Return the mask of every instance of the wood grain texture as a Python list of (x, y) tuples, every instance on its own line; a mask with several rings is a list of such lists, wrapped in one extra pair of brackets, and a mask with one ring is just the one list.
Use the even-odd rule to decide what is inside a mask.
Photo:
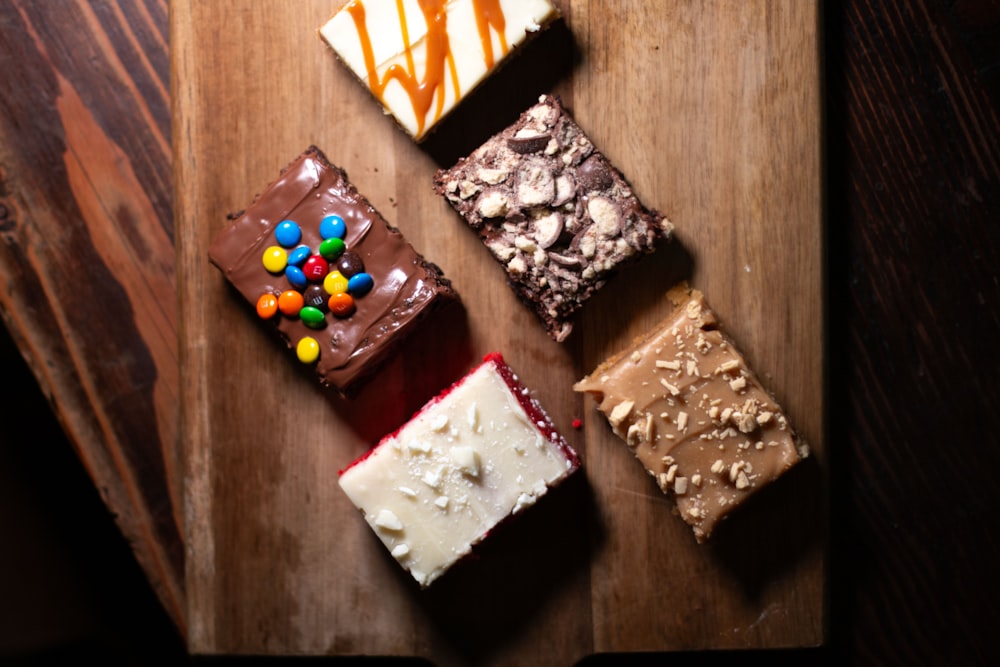
[(178, 383), (170, 155), (169, 68), (166, 53), (167, 8), (164, 2), (69, 4), (10, 2), (0, 5), (0, 65), (5, 83), (0, 115), (0, 306), (3, 318), (82, 459), (179, 629), (184, 627), (183, 556), (179, 531), (176, 455)]
[(1000, 281), (1000, 127), (997, 46), (1000, 12), (995, 2), (921, 0), (903, 5), (859, 0), (826, 12), (829, 48), (830, 255), (841, 259), (831, 263), (831, 338), (840, 341), (831, 355), (831, 396), (842, 416), (831, 421), (830, 439), (847, 444), (832, 473), (843, 495), (834, 512), (832, 579), (845, 585), (832, 587), (833, 642), (839, 654), (858, 664), (994, 664), (1000, 657), (993, 630), (1000, 621), (996, 600), (1000, 587), (990, 573), (1000, 555), (994, 515), (999, 500), (995, 472), (1000, 466), (1000, 395), (993, 380), (1000, 363)]
[[(201, 652), (419, 655), (443, 664), (565, 663), (595, 652), (818, 645), (824, 637), (823, 314), (818, 9), (814, 3), (562, 2), (565, 23), (543, 35), (420, 148), (395, 128), (314, 34), (331, 12), (330, 3), (177, 2), (172, 5), (171, 27), (181, 338), (190, 647)], [(435, 322), (350, 403), (323, 394), (256, 321), (206, 260), (210, 237), (309, 144), (319, 145), (404, 235), (452, 278), (465, 303), (464, 316)], [(336, 485), (336, 472), (487, 351), (500, 349), (585, 458), (585, 472), (486, 545), (480, 557), (421, 594), (381, 547)], [(756, 501), (709, 546), (700, 548), (664, 498), (587, 402), (570, 390), (571, 383), (665, 314), (665, 289), (682, 277), (700, 287), (815, 450), (812, 460)], [(646, 203), (666, 211), (678, 228), (676, 242), (614, 281), (586, 308), (580, 332), (563, 345), (553, 343), (509, 289), (475, 237), (429, 189), (433, 172), (496, 131), (545, 90), (560, 94), (593, 140), (622, 169)], [(579, 432), (569, 426), (578, 416), (587, 422)]]

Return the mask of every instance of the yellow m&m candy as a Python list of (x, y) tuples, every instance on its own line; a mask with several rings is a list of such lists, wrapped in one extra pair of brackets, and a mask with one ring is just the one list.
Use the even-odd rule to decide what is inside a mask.
[(268, 272), (275, 274), (279, 274), (283, 272), (287, 264), (288, 253), (285, 249), (279, 246), (270, 246), (265, 251), (262, 258), (263, 265)]
[(347, 292), (348, 288), (348, 278), (338, 271), (335, 270), (328, 273), (323, 280), (323, 286), (326, 293), (332, 295)]
[(306, 336), (299, 341), (296, 347), (297, 358), (303, 363), (308, 364), (315, 362), (318, 358), (320, 354), (320, 350), (318, 342), (312, 337)]

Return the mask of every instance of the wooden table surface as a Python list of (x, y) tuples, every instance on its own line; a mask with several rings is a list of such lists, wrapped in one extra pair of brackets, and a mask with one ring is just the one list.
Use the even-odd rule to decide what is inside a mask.
[[(440, 664), (568, 664), (595, 653), (716, 648), (800, 647), (821, 644), (824, 616), (823, 264), (818, 13), (814, 4), (771, 5), (767, 0), (633, 0), (629, 3), (559, 0), (562, 20), (532, 42), (419, 147), (402, 134), (316, 37), (316, 28), (331, 15), (329, 1), (175, 2), (172, 8), (176, 249), (179, 295), (189, 644), (195, 653), (418, 655)], [(464, 307), (434, 315), (357, 396), (346, 401), (317, 390), (274, 339), (260, 335), (249, 304), (236, 298), (206, 257), (211, 239), (309, 142), (318, 145), (406, 238), (452, 280)], [(583, 459), (582, 473), (483, 546), (481, 558), (422, 593), (406, 579), (336, 484), (337, 473), (483, 356), (500, 350)], [(701, 546), (589, 401), (571, 389), (574, 382), (668, 315), (666, 289), (681, 278), (700, 288), (813, 452), (811, 458), (723, 527), (709, 545)], [(544, 91), (558, 94), (593, 141), (625, 173), (640, 199), (671, 216), (675, 241), (614, 278), (583, 310), (570, 339), (556, 344), (504, 284), (505, 274), (431, 185), (434, 174), (514, 119)], [(620, 42), (620, 33), (647, 23), (643, 36)]]
[[(1000, 11), (993, 2), (927, 0), (900, 7), (855, 0), (824, 5), (828, 428), (832, 516), (827, 647), (808, 657), (860, 662), (986, 664), (999, 655), (988, 629), (997, 626), (996, 535), (984, 529), (996, 504), (1000, 394), (990, 383), (1000, 361), (995, 344), (1000, 328), (999, 134), (1000, 70)], [(14, 1), (0, 6), (0, 66), (6, 91), (0, 116), (0, 271), (5, 285), (0, 302), (7, 329), (156, 592), (159, 602), (183, 634), (186, 627), (176, 445), (179, 395), (169, 79), (167, 2), (46, 4)], [(13, 418), (0, 436), (4, 447), (23, 443), (38, 430)]]

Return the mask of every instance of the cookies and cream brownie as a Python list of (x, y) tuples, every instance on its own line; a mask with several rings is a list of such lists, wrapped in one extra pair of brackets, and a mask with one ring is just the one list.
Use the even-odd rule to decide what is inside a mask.
[(680, 516), (691, 526), (698, 541), (706, 540), (718, 523), (745, 500), (788, 470), (809, 453), (807, 447), (798, 439), (781, 408), (761, 384), (731, 340), (721, 331), (716, 317), (700, 292), (681, 285), (668, 292), (673, 311), (660, 325), (629, 347), (600, 364), (590, 375), (574, 385), (574, 390), (592, 395), (613, 430), (626, 443), (663, 492), (674, 496)]
[(340, 485), (393, 556), (424, 588), (465, 556), (499, 523), (529, 507), (578, 468), (579, 459), (543, 410), (498, 353), (492, 353), (470, 373), (427, 404), (402, 427), (341, 473)]
[(653, 251), (659, 241), (670, 237), (673, 225), (660, 214), (642, 205), (623, 176), (595, 147), (554, 96), (542, 96), (537, 104), (526, 110), (514, 124), (497, 134), (451, 168), (437, 171), (434, 187), (466, 221), (506, 271), (508, 282), (523, 302), (532, 306), (553, 339), (563, 341), (572, 330), (574, 314), (618, 269)]
[(330, 163), (318, 148), (311, 147), (293, 161), (253, 202), (213, 239), (208, 256), (263, 319), (273, 322), (279, 333), (301, 362), (312, 365), (320, 381), (345, 393), (370, 374), (436, 305), (457, 299), (457, 295), (438, 267), (424, 259), (349, 182), (346, 172)]
[(320, 35), (357, 77), (411, 136), (419, 141), (526, 40), (558, 17), (558, 12), (548, 0), (350, 0), (319, 29)]

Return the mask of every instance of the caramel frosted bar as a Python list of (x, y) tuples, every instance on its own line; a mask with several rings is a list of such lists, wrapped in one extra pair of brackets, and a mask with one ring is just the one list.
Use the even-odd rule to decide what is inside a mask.
[(658, 241), (669, 238), (674, 226), (660, 214), (644, 207), (620, 172), (599, 152), (554, 96), (542, 96), (537, 104), (525, 111), (515, 123), (490, 139), (451, 168), (437, 172), (434, 187), (466, 221), (506, 271), (508, 282), (522, 301), (534, 309), (551, 337), (561, 342), (571, 333), (574, 313), (620, 268), (655, 250)]
[(418, 142), (530, 36), (558, 18), (558, 12), (548, 0), (447, 0), (351, 0), (319, 29), (320, 35), (403, 128)]
[(573, 389), (593, 395), (614, 432), (625, 441), (664, 493), (674, 495), (680, 515), (692, 527), (697, 541), (705, 541), (719, 522), (751, 495), (780, 476), (808, 454), (808, 447), (798, 440), (783, 411), (758, 380), (730, 339), (718, 327), (718, 321), (699, 291), (681, 285), (667, 293), (674, 308), (668, 318), (626, 350), (602, 362), (592, 374), (575, 384)]
[(579, 459), (536, 400), (532, 398), (499, 353), (491, 353), (475, 370), (430, 402), (396, 433), (386, 437), (378, 446), (341, 473), (340, 485), (396, 560), (423, 586), (428, 586), (469, 553), (497, 525), (530, 506), (579, 467)]

